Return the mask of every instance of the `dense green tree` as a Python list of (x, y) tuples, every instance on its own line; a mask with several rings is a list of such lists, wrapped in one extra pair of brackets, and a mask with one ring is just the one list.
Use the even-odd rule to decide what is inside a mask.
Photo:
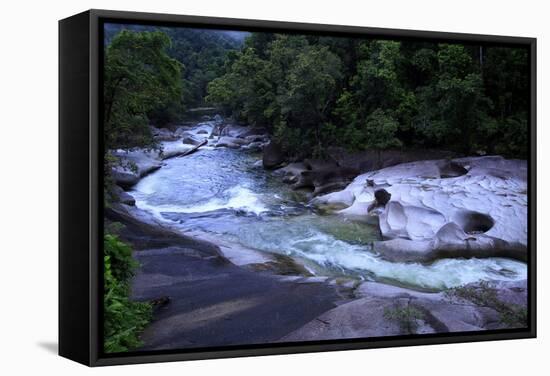
[(136, 32), (124, 30), (115, 36), (105, 50), (104, 79), (104, 111), (105, 139), (106, 149), (119, 148), (148, 147), (153, 145), (147, 114), (156, 109), (171, 103), (181, 96), (181, 63), (167, 55), (166, 50), (170, 43), (168, 36), (161, 32)]
[(249, 33), (217, 30), (169, 27), (139, 25), (105, 24), (105, 44), (110, 45), (117, 34), (124, 30), (139, 32), (150, 32), (159, 31), (165, 33), (172, 40), (166, 50), (167, 54), (181, 63), (183, 67), (181, 78), (181, 96), (148, 113), (149, 121), (158, 127), (170, 126), (179, 122), (184, 118), (186, 109), (203, 106), (206, 93), (207, 84), (224, 73), (224, 67), (231, 58), (230, 54), (241, 48), (244, 42), (244, 37)]
[(223, 74), (209, 83), (207, 101), (219, 106), (238, 121), (265, 126), (291, 155), (322, 155), (330, 145), (339, 145), (351, 150), (379, 149), (401, 147), (420, 147), (445, 148), (467, 154), (482, 152), (518, 156), (525, 155), (527, 142), (528, 62), (526, 51), (521, 49), (418, 42), (272, 34), (252, 33), (245, 42), (245, 47), (239, 52), (228, 54)]
[(478, 130), (491, 121), (486, 113), (490, 107), (491, 103), (484, 93), (482, 77), (471, 56), (463, 45), (438, 45), (437, 58), (437, 70), (427, 85), (418, 88), (417, 95), (419, 104), (415, 124), (415, 129), (428, 146), (445, 145), (467, 154), (475, 151), (483, 144), (482, 140), (476, 138)]
[(137, 302), (130, 299), (130, 281), (138, 264), (132, 257), (132, 250), (130, 246), (119, 239), (117, 235), (111, 234), (104, 234), (104, 289), (103, 293), (104, 305), (103, 319), (104, 333), (104, 351), (108, 353), (121, 352), (132, 350), (143, 344), (139, 338), (145, 326), (151, 321), (152, 311), (151, 303), (145, 302)]
[(314, 146), (312, 152), (319, 157), (323, 152), (323, 127), (328, 121), (331, 108), (335, 101), (335, 96), (340, 85), (341, 75), (341, 63), (339, 58), (325, 47), (310, 46), (300, 53), (290, 68), (286, 82), (286, 91), (281, 95), (280, 100), (282, 109), (281, 114), (286, 124), (291, 123), (295, 127), (302, 130), (312, 130)]
[(230, 73), (223, 76), (212, 81), (209, 86), (209, 94), (206, 101), (219, 105), (226, 110), (225, 113), (232, 113), (239, 120), (252, 124), (265, 123), (265, 118), (264, 111), (270, 103), (266, 100), (265, 96), (273, 96), (273, 88), (265, 76), (266, 67), (264, 65), (264, 61), (257, 56), (253, 48), (246, 48), (232, 64)]
[(494, 105), (489, 113), (495, 122), (489, 123), (483, 130), (487, 144), (495, 146), (493, 152), (501, 154), (525, 157), (527, 155), (528, 133), (527, 115), (529, 110), (529, 62), (527, 49), (513, 48), (493, 47), (485, 49), (482, 61), (482, 71), (486, 93)]
[[(400, 53), (400, 43), (391, 41), (364, 41), (357, 45), (358, 49), (357, 54), (362, 59), (356, 64), (357, 69), (356, 74), (351, 77), (349, 88), (343, 91), (338, 99), (334, 114), (341, 124), (340, 131), (336, 131), (337, 137), (351, 150), (382, 149), (401, 146), (401, 142), (397, 138), (400, 124), (397, 120), (405, 117), (411, 99), (406, 97), (410, 94), (403, 86), (399, 79), (399, 70), (402, 57)], [(407, 114), (407, 122), (411, 116)]]
[[(291, 151), (295, 151), (291, 143), (297, 141), (302, 143), (301, 149), (311, 142), (310, 148), (321, 146), (323, 124), (327, 122), (342, 79), (340, 59), (326, 47), (310, 46), (308, 40), (302, 36), (278, 35), (274, 38), (266, 39), (245, 44), (250, 47), (245, 48), (233, 62), (225, 75), (212, 81), (209, 86), (207, 101), (231, 110), (236, 118), (251, 124), (262, 125), (273, 131), (280, 142)], [(266, 49), (260, 54), (256, 53), (259, 45)], [(313, 140), (308, 139), (311, 135)]]

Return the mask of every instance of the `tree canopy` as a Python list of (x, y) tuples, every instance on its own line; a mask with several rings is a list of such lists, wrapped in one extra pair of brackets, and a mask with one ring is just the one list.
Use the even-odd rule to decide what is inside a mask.
[(170, 44), (170, 40), (165, 33), (157, 32), (134, 32), (125, 30), (116, 35), (105, 51), (104, 78), (104, 113), (105, 141), (107, 148), (122, 148), (145, 147), (154, 146), (149, 125), (148, 113), (153, 111), (177, 100), (181, 97), (181, 74), (183, 67), (178, 61), (168, 56), (166, 50)]
[(220, 107), (238, 121), (265, 126), (291, 155), (298, 157), (309, 155), (323, 156), (329, 146), (342, 146), (349, 150), (358, 150), (412, 147), (444, 148), (466, 154), (477, 153), (497, 153), (525, 159), (527, 150), (528, 62), (527, 50), (520, 48), (474, 46), (459, 44), (289, 35), (283, 34), (252, 33), (247, 39), (243, 48), (226, 59), (224, 74), (209, 82), (207, 101)]
[(148, 117), (150, 123), (160, 127), (169, 126), (180, 122), (187, 108), (203, 106), (208, 83), (224, 73), (223, 67), (230, 53), (241, 48), (243, 44), (243, 40), (247, 33), (216, 30), (138, 25), (105, 24), (105, 42), (108, 47), (122, 31), (137, 33), (148, 32), (161, 32), (169, 38), (170, 42), (166, 47), (165, 51), (168, 56), (178, 61), (184, 67), (179, 78), (181, 88), (181, 92), (178, 98), (169, 101), (149, 112)]
[(152, 145), (148, 124), (162, 126), (179, 122), (187, 107), (212, 104), (236, 121), (265, 127), (289, 154), (294, 157), (325, 156), (329, 146), (339, 146), (351, 151), (405, 147), (448, 149), (464, 154), (495, 153), (511, 157), (526, 158), (529, 102), (528, 50), (521, 48), (442, 43), (267, 33), (236, 33), (237, 37), (222, 31), (164, 27), (119, 25), (108, 29), (105, 54), (105, 117), (107, 146), (122, 148)]

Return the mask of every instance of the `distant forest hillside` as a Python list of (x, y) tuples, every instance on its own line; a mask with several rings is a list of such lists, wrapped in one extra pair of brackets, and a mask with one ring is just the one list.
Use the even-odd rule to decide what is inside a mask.
[[(162, 31), (172, 40), (167, 48), (167, 54), (182, 63), (182, 76), (183, 82), (182, 87), (183, 93), (181, 103), (184, 109), (204, 105), (204, 97), (206, 96), (207, 84), (224, 72), (223, 68), (226, 56), (229, 51), (239, 50), (243, 45), (245, 38), (249, 33), (244, 32), (216, 30), (149, 26), (139, 25), (105, 24), (105, 42), (107, 46), (120, 31), (125, 30), (140, 32)], [(174, 120), (165, 114), (165, 119), (155, 119), (162, 124)], [(172, 108), (174, 113), (182, 108)]]

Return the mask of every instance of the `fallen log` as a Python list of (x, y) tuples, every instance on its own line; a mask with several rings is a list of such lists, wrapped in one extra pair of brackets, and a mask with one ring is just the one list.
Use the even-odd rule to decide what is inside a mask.
[(191, 154), (198, 150), (200, 147), (206, 145), (208, 142), (209, 141), (205, 138), (201, 143), (188, 150), (177, 156), (178, 158), (186, 156)]

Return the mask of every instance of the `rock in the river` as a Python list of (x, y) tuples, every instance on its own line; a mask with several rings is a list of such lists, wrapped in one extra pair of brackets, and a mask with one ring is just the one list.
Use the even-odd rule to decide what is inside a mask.
[(158, 159), (158, 152), (148, 152), (141, 150), (136, 150), (134, 151), (126, 152), (122, 151), (112, 152), (112, 154), (118, 158), (120, 163), (112, 169), (112, 176), (116, 184), (125, 189), (129, 189), (139, 181), (144, 176), (162, 167), (162, 162)]
[(285, 162), (285, 155), (280, 145), (271, 140), (263, 149), (263, 164), (264, 168), (269, 169), (273, 169), (279, 166)]
[(200, 140), (208, 136), (215, 126), (214, 122), (210, 121), (206, 121), (201, 123), (195, 124), (182, 125), (175, 130), (174, 134), (180, 138), (184, 138), (190, 135), (191, 136)]
[[(184, 154), (194, 147), (177, 141), (175, 142), (167, 142), (163, 143), (162, 148), (163, 146), (162, 153), (156, 157), (163, 160), (179, 156)], [(204, 139), (201, 141), (203, 142), (206, 140)]]
[[(368, 206), (367, 212), (370, 212), (376, 209), (380, 215), (382, 209), (384, 208), (391, 198), (391, 194), (389, 193), (384, 189), (379, 189), (374, 192), (374, 198), (375, 198), (373, 203)], [(373, 180), (368, 180), (366, 185), (371, 187), (373, 186), (372, 181)]]
[(379, 189), (374, 192), (374, 194), (375, 198), (378, 205), (384, 206), (389, 202), (391, 198), (391, 194), (389, 193), (384, 189)]
[(242, 148), (242, 149), (249, 150), (257, 151), (258, 150), (262, 150), (264, 143), (260, 142), (252, 142), (247, 145), (243, 145)]
[(112, 189), (111, 196), (114, 202), (119, 202), (126, 205), (135, 206), (135, 199), (129, 194), (123, 190), (120, 186), (116, 185), (114, 185)]
[(225, 147), (237, 149), (241, 147), (243, 145), (247, 144), (246, 140), (239, 138), (227, 136), (223, 136), (218, 139), (218, 141), (215, 146), (218, 147)]
[(151, 130), (154, 138), (158, 141), (174, 141), (178, 139), (178, 136), (173, 132), (168, 129), (164, 128), (161, 128), (151, 127)]
[(396, 261), (429, 261), (442, 257), (483, 257), (498, 256), (526, 260), (527, 248), (527, 162), (519, 160), (508, 160), (498, 156), (486, 156), (444, 160), (434, 160), (406, 163), (360, 175), (344, 190), (316, 198), (316, 203), (349, 205), (340, 214), (360, 216), (366, 215), (365, 209), (376, 203), (375, 192), (382, 188), (390, 194), (391, 198), (379, 215), (380, 230), (385, 240), (374, 244), (374, 249), (384, 258)]
[(261, 143), (265, 143), (269, 140), (268, 136), (261, 134), (260, 135), (256, 134), (251, 134), (253, 135), (248, 135), (244, 137), (241, 135), (240, 137), (245, 139), (247, 142), (252, 143), (257, 142)]
[(306, 160), (301, 163), (293, 163), (280, 170), (283, 175), (283, 181), (292, 185), (293, 189), (309, 188), (313, 190), (313, 196), (324, 194), (342, 189), (346, 187), (359, 172), (351, 168), (338, 166), (335, 162), (331, 161), (315, 160)]
[(224, 136), (235, 137), (233, 138), (239, 137), (244, 138), (241, 136), (252, 128), (236, 124), (224, 123), (218, 123), (214, 128), (212, 132), (211, 136)]
[(204, 137), (200, 137), (193, 134), (189, 132), (184, 132), (182, 135), (182, 143), (195, 146), (200, 144), (204, 141)]
[(246, 129), (241, 131), (239, 135), (239, 137), (243, 138), (247, 138), (251, 137), (256, 138), (261, 138), (261, 140), (252, 140), (255, 141), (260, 141), (264, 142), (267, 141), (267, 131), (265, 128), (261, 127), (249, 127)]
[(178, 141), (161, 142), (162, 153), (160, 150), (148, 150), (138, 149), (130, 151), (119, 150), (110, 152), (113, 156), (117, 158), (118, 162), (112, 170), (112, 176), (116, 184), (125, 189), (129, 189), (138, 182), (141, 178), (162, 167), (162, 160), (182, 155), (189, 151), (192, 147), (184, 144)]
[(373, 150), (369, 150), (353, 153), (347, 152), (345, 149), (337, 147), (331, 147), (328, 152), (331, 157), (339, 166), (352, 168), (357, 170), (361, 173), (372, 171), (405, 163), (417, 161), (442, 159), (455, 157), (455, 153), (437, 150), (416, 150), (412, 149), (406, 150), (385, 150), (379, 151)]

